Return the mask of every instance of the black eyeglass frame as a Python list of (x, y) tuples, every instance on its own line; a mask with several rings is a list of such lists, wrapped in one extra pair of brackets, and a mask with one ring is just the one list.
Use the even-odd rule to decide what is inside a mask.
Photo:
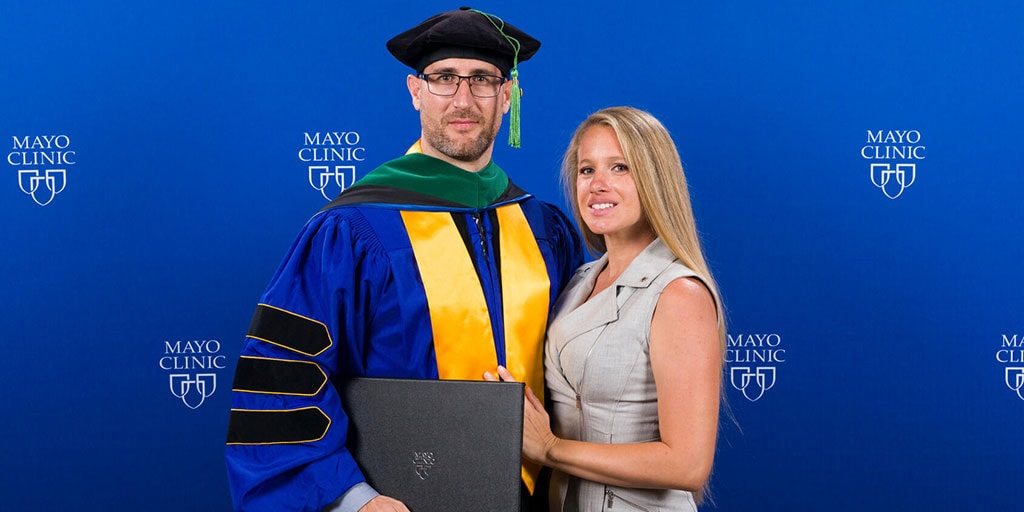
[[(481, 74), (477, 74), (465, 76), (447, 72), (438, 72), (436, 73), (420, 73), (418, 77), (426, 82), (428, 90), (431, 94), (444, 97), (451, 97), (457, 94), (464, 79), (469, 86), (471, 95), (477, 98), (493, 98), (500, 94), (502, 85), (510, 79), (499, 75)], [(455, 85), (455, 89), (449, 94), (435, 92), (431, 87), (431, 84), (440, 85), (430, 77), (448, 76), (458, 79)], [(488, 83), (478, 85), (494, 86), (495, 90), (494, 94), (484, 95), (478, 94), (474, 88), (473, 78), (484, 78), (500, 80), (496, 84)], [(451, 84), (443, 84), (448, 86)]]

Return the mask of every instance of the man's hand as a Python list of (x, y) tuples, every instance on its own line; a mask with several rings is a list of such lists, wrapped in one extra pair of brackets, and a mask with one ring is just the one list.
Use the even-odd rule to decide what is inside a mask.
[(410, 512), (409, 510), (402, 502), (390, 497), (379, 495), (372, 499), (359, 509), (359, 512)]

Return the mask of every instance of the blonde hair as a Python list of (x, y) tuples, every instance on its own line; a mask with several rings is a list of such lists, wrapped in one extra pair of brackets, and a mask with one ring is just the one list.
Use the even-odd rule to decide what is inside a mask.
[(593, 126), (602, 125), (613, 128), (635, 182), (644, 217), (655, 233), (682, 263), (697, 273), (712, 294), (718, 308), (720, 341), (723, 351), (725, 347), (725, 324), (718, 289), (705, 258), (699, 238), (682, 163), (675, 145), (667, 129), (650, 113), (631, 107), (620, 106), (602, 109), (592, 114), (578, 126), (564, 155), (562, 170), (562, 184), (571, 203), (571, 209), (588, 247), (593, 252), (601, 254), (606, 251), (604, 236), (593, 233), (584, 223), (576, 199), (576, 190), (579, 146), (585, 133)]

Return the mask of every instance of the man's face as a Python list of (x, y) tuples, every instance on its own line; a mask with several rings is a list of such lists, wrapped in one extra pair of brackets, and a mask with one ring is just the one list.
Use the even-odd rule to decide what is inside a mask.
[[(439, 96), (429, 91), (425, 80), (409, 75), (408, 84), (415, 108), (420, 111), (422, 130), (421, 143), (424, 153), (456, 163), (468, 164), (477, 170), (489, 163), (494, 140), (501, 124), (502, 117), (509, 107), (510, 83), (503, 84), (497, 96), (488, 98), (479, 98), (472, 95), (467, 81), (463, 80), (454, 96)], [(450, 58), (432, 63), (424, 69), (423, 74), (446, 73), (463, 76), (478, 75), (503, 75), (496, 66), (479, 60)]]

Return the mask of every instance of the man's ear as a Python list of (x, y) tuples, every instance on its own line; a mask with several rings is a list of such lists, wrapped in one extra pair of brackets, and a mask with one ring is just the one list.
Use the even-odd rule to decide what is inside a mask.
[[(503, 105), (503, 113), (507, 114), (509, 112), (511, 104), (512, 85), (512, 81), (506, 81), (502, 87), (503, 91), (502, 95)], [(518, 93), (522, 94), (522, 90), (520, 88)]]
[(422, 83), (419, 77), (411, 74), (407, 76), (407, 87), (411, 96), (412, 103), (415, 109), (418, 111), (420, 110), (420, 95), (422, 87)]

